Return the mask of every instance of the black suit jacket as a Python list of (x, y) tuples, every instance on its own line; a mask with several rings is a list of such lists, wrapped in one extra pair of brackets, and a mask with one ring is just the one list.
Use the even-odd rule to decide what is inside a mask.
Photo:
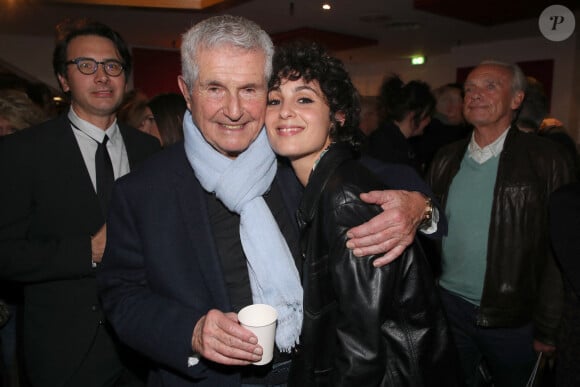
[(576, 182), (562, 187), (551, 194), (550, 201), (550, 232), (553, 249), (564, 279), (564, 306), (559, 328), (557, 345), (558, 361), (556, 365), (556, 386), (580, 386), (580, 372), (578, 368), (580, 361), (580, 183)]
[[(103, 325), (104, 317), (98, 302), (94, 270), (91, 265), (91, 235), (95, 234), (105, 222), (98, 200), (68, 118), (64, 115), (55, 119), (9, 136), (0, 146), (0, 278), (24, 283), (24, 348), (27, 373), (34, 384), (44, 386), (61, 385), (78, 369), (91, 350), (100, 350), (94, 343), (99, 327)], [(132, 128), (120, 125), (131, 169), (148, 156), (160, 148), (157, 140)], [(87, 387), (98, 378), (87, 374)], [(95, 373), (100, 373), (96, 364)]]
[(550, 228), (552, 243), (556, 258), (560, 266), (564, 278), (570, 290), (574, 292), (579, 300), (580, 298), (580, 182), (576, 182), (562, 187), (554, 192), (550, 198)]

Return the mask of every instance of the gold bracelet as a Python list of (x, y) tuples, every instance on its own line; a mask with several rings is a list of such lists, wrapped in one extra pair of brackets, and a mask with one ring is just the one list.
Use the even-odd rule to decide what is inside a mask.
[(423, 217), (419, 225), (419, 229), (427, 228), (431, 223), (433, 216), (433, 206), (432, 201), (430, 197), (427, 197), (425, 202), (426, 206), (423, 216)]

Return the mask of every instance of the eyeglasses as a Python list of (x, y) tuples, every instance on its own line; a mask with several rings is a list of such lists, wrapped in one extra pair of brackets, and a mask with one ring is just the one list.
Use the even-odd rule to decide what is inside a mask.
[(97, 70), (99, 64), (101, 64), (106, 74), (110, 76), (115, 77), (120, 76), (124, 69), (124, 65), (119, 61), (112, 59), (100, 62), (95, 60), (96, 59), (80, 57), (66, 62), (64, 63), (67, 65), (75, 64), (80, 72), (86, 75), (90, 75), (94, 74)]

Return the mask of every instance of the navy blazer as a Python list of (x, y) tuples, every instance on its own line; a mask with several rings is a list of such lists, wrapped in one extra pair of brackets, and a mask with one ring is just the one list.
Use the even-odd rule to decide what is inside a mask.
[[(154, 360), (158, 367), (151, 371), (149, 384), (155, 386), (191, 386), (194, 381), (196, 386), (240, 386), (241, 380), (234, 366), (225, 371), (224, 367), (202, 359), (198, 365), (188, 366), (188, 358), (192, 355), (191, 344), (193, 330), (197, 321), (212, 308), (228, 312), (232, 310), (217, 251), (211, 230), (205, 194), (186, 158), (183, 143), (178, 143), (152, 158), (138, 171), (119, 180), (115, 186), (109, 212), (107, 247), (98, 274), (100, 292), (105, 312), (122, 340)], [(281, 189), (287, 209), (293, 213), (299, 199), (299, 190)], [(287, 180), (287, 187), (296, 187), (294, 174), (282, 171), (276, 176), (275, 185)]]
[[(224, 367), (203, 359), (196, 365), (188, 365), (188, 358), (192, 355), (191, 341), (195, 323), (211, 309), (218, 309), (225, 312), (231, 311), (228, 293), (210, 225), (205, 193), (195, 176), (185, 154), (183, 143), (178, 143), (151, 158), (137, 171), (117, 181), (110, 206), (107, 234), (107, 247), (97, 275), (100, 293), (105, 312), (121, 339), (153, 360), (156, 365), (150, 375), (149, 386), (193, 386), (239, 386), (241, 382), (238, 370), (234, 367)], [(285, 205), (294, 220), (302, 189), (290, 167), (280, 167), (273, 184), (280, 184)], [(410, 186), (428, 192), (426, 185), (412, 176), (407, 179)], [(386, 170), (393, 172), (400, 167)]]

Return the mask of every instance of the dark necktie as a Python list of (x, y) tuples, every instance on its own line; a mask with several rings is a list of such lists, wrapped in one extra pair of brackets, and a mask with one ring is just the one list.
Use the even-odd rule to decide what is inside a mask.
[(100, 144), (99, 142), (95, 155), (96, 177), (97, 194), (99, 198), (103, 212), (106, 218), (109, 201), (114, 181), (114, 174), (112, 164), (107, 148), (107, 143), (109, 139), (106, 134), (103, 140)]

